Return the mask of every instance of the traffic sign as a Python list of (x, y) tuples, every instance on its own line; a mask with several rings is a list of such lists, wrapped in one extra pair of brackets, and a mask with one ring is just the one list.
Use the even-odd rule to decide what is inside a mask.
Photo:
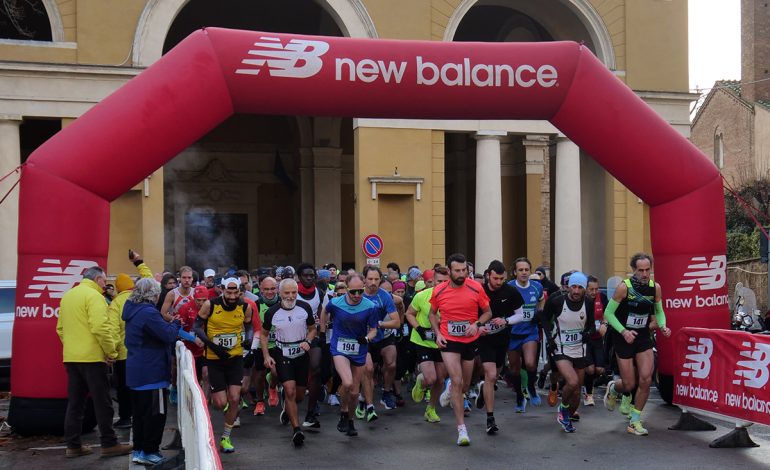
[(364, 239), (362, 245), (363, 251), (365, 255), (369, 258), (378, 258), (382, 254), (383, 248), (383, 242), (381, 238), (375, 234), (368, 234)]

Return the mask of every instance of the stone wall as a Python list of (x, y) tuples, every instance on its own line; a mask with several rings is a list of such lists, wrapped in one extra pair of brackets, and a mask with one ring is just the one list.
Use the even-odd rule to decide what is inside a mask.
[(766, 263), (762, 263), (759, 259), (750, 259), (741, 261), (729, 262), (727, 269), (727, 278), (731, 310), (735, 301), (734, 293), (736, 284), (740, 282), (746, 287), (752, 289), (756, 295), (757, 307), (763, 314), (768, 311), (768, 278), (767, 274), (768, 266)]

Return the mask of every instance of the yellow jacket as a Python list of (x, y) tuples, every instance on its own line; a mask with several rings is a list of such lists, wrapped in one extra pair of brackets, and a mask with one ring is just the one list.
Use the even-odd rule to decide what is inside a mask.
[(63, 345), (63, 362), (103, 362), (107, 356), (112, 359), (117, 358), (116, 337), (110, 325), (108, 318), (107, 303), (102, 294), (102, 289), (93, 281), (89, 279), (83, 279), (79, 285), (66, 292), (61, 301), (59, 316), (57, 323), (57, 333)]
[[(127, 360), (127, 350), (125, 344), (125, 323), (122, 319), (122, 311), (125, 303), (133, 290), (129, 289), (119, 293), (112, 301), (109, 305), (108, 310), (108, 316), (113, 333), (116, 339), (118, 356), (116, 360)], [(145, 263), (141, 263), (137, 267), (141, 278), (146, 278), (153, 277), (153, 273)]]

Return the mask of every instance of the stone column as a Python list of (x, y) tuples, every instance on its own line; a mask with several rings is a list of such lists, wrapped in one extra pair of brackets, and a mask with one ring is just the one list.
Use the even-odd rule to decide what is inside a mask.
[(454, 201), (459, 210), (452, 214), (453, 225), (451, 228), (453, 236), (453, 250), (463, 253), (469, 253), (468, 238), (468, 212), (470, 211), (465, 210), (466, 206), (468, 189), (468, 161), (469, 157), (466, 146), (467, 136), (463, 133), (450, 133), (446, 135), (451, 141), (451, 147), (454, 154), (452, 161), (454, 165), (452, 169), (454, 183), (452, 189)]
[(300, 148), (300, 196), (301, 248), (301, 262), (311, 262), (315, 259), (314, 200), (314, 176), (313, 172), (314, 162), (312, 149), (308, 148)]
[(502, 234), (502, 207), (500, 138), (506, 134), (504, 131), (479, 131), (476, 135), (477, 142), (476, 157), (475, 242), (475, 257), (474, 262), (478, 272), (482, 272), (488, 266), (489, 262), (495, 259), (502, 260), (503, 253)]
[(526, 135), (522, 142), (525, 150), (526, 212), (526, 255), (532, 263), (533, 269), (542, 264), (544, 259), (543, 252), (549, 248), (543, 244), (544, 204), (548, 208), (548, 200), (544, 201), (542, 180), (545, 170), (545, 163), (548, 156), (548, 150), (550, 138), (546, 135)]
[[(19, 188), (18, 186), (11, 191), (6, 200), (0, 206), (0, 218), (3, 222), (0, 226), (0, 242), (3, 248), (0, 252), (0, 279), (15, 279), (18, 257), (17, 252), (18, 246), (17, 242), (19, 210)], [(0, 178), (21, 164), (20, 137), (19, 129), (22, 121), (21, 116), (0, 115), (0, 168)], [(18, 179), (21, 174), (11, 174), (0, 185), (0, 198), (6, 194)]]
[(317, 147), (313, 148), (314, 164), (313, 170), (314, 208), (314, 226), (315, 230), (314, 245), (314, 264), (318, 266), (332, 262), (341, 267), (342, 255), (341, 238), (341, 178), (342, 148)]
[(573, 269), (582, 270), (582, 239), (581, 216), (580, 163), (580, 151), (577, 145), (565, 138), (557, 138), (557, 152), (555, 160), (555, 250), (554, 273), (559, 274)]

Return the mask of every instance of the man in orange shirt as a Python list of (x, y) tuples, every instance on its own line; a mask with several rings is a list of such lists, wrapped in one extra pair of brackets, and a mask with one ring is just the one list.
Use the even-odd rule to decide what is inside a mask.
[(491, 319), (492, 315), (489, 304), (489, 299), (481, 284), (469, 278), (466, 257), (461, 254), (452, 254), (448, 260), (450, 278), (434, 288), (430, 303), (429, 319), (436, 336), (436, 343), (441, 349), (441, 355), (451, 382), (451, 402), (457, 422), (458, 432), (457, 445), (468, 446), (470, 441), (464, 422), (463, 392), (465, 383), (470, 381), (477, 349), (476, 342), (479, 336), (479, 327)]

